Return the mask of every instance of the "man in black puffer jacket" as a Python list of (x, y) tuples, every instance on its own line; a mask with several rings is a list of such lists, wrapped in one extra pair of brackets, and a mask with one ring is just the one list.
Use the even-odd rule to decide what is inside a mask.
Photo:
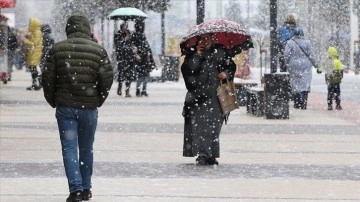
[(43, 75), (43, 87), (44, 95), (48, 103), (54, 108), (56, 107), (56, 116), (61, 140), (63, 160), (70, 193), (67, 202), (87, 200), (92, 197), (91, 188), (91, 182), (93, 163), (93, 146), (98, 114), (97, 107), (101, 107), (108, 95), (113, 81), (113, 71), (106, 50), (98, 44), (92, 41), (90, 37), (91, 33), (89, 20), (85, 16), (79, 15), (72, 15), (67, 22), (66, 29), (67, 39), (54, 44), (50, 51), (45, 64)]

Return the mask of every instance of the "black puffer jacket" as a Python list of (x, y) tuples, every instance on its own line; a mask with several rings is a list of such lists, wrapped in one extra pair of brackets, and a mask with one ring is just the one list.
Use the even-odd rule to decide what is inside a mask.
[(48, 103), (53, 107), (60, 105), (64, 106), (88, 109), (99, 107), (102, 105), (107, 97), (113, 81), (113, 71), (106, 50), (101, 46), (90, 39), (90, 25), (89, 21), (85, 16), (77, 15), (73, 15), (68, 20), (66, 28), (67, 39), (55, 44), (50, 51), (46, 61), (43, 76), (43, 83), (44, 95)]

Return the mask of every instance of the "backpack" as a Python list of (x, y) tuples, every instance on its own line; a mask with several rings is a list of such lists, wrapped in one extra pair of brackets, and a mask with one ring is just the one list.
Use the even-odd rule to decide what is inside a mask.
[(283, 44), (285, 43), (294, 36), (294, 29), (284, 27), (280, 27), (282, 28), (279, 28), (278, 35), (278, 42), (279, 44)]

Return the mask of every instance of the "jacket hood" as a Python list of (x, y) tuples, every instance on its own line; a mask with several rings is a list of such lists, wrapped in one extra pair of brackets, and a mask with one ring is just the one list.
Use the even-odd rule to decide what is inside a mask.
[(338, 57), (338, 52), (336, 48), (334, 47), (329, 47), (328, 50), (328, 56), (331, 57)]
[(51, 31), (52, 33), (51, 28), (49, 24), (44, 24), (42, 25), (41, 26), (41, 31), (44, 33), (51, 33)]
[(29, 32), (36, 32), (36, 31), (41, 29), (41, 21), (38, 19), (34, 18), (30, 18), (29, 22), (29, 26), (28, 28)]
[(90, 23), (87, 17), (86, 17), (82, 15), (73, 15), (68, 18), (68, 19), (66, 27), (66, 33), (68, 38), (71, 37), (89, 38), (90, 39), (91, 30)]

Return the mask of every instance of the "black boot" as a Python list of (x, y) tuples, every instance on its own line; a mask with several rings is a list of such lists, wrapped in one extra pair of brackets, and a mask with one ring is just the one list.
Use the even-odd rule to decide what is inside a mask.
[(148, 97), (148, 95), (146, 91), (142, 91), (141, 94), (141, 96), (145, 96)]
[(33, 79), (32, 84), (32, 86), (25, 88), (28, 90), (39, 90), (42, 88), (38, 85), (37, 84), (37, 79)]
[(342, 110), (342, 108), (340, 104), (337, 104), (336, 106), (336, 110)]
[(333, 110), (332, 105), (328, 105), (328, 110)]
[(129, 92), (129, 89), (126, 89), (125, 94), (126, 92), (125, 97), (132, 97)]
[(76, 191), (71, 193), (70, 194), (69, 196), (66, 200), (66, 202), (82, 202), (82, 196), (83, 198), (82, 193), (81, 191)]
[(122, 84), (119, 84), (118, 86), (117, 93), (120, 97), (122, 94)]
[(136, 92), (136, 96), (139, 97), (141, 96), (140, 91), (140, 89), (137, 89)]
[(91, 197), (92, 199), (92, 194), (91, 190), (87, 189), (84, 189), (82, 195), (82, 200), (88, 201)]

